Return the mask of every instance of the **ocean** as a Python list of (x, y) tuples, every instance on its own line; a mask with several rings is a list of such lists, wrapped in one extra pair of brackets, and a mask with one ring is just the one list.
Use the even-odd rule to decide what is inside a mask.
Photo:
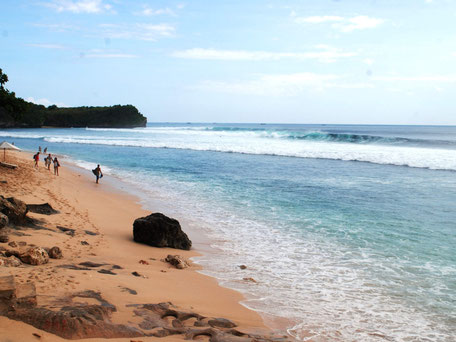
[[(23, 149), (36, 151), (39, 146), (66, 157), (61, 164), (71, 161), (90, 171), (99, 163), (106, 176), (101, 181), (111, 179), (138, 195), (146, 209), (159, 210), (185, 223), (183, 229), (197, 232), (209, 240), (212, 250), (195, 260), (205, 268), (203, 272), (218, 279), (222, 285), (241, 291), (247, 297), (243, 304), (270, 317), (287, 318), (289, 334), (303, 341), (454, 341), (456, 332), (456, 127), (429, 126), (237, 124), (175, 124), (153, 123), (138, 129), (22, 129), (0, 130), (0, 140), (6, 140)], [(246, 265), (247, 269), (241, 270), (238, 265)]]

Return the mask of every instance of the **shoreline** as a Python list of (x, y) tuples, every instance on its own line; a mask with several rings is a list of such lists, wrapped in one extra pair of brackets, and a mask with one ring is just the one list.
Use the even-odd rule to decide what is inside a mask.
[[(19, 161), (20, 167), (32, 172), (32, 179), (14, 189), (10, 185), (1, 187), (4, 197), (13, 196), (29, 203), (38, 203), (49, 202), (55, 209), (60, 210), (61, 214), (47, 217), (32, 213), (27, 215), (45, 221), (46, 225), (51, 227), (63, 222), (74, 227), (90, 227), (100, 234), (91, 241), (89, 237), (83, 236), (89, 243), (89, 249), (82, 246), (72, 239), (52, 233), (32, 232), (33, 240), (36, 245), (56, 244), (61, 245), (65, 257), (60, 261), (51, 261), (48, 265), (20, 268), (0, 268), (0, 275), (13, 274), (23, 283), (32, 278), (36, 279), (47, 278), (37, 284), (38, 297), (45, 297), (46, 292), (50, 290), (49, 284), (58, 278), (63, 285), (57, 292), (62, 294), (69, 291), (82, 290), (89, 287), (99, 290), (119, 309), (113, 317), (113, 321), (118, 322), (128, 321), (130, 313), (122, 308), (134, 301), (138, 303), (154, 303), (170, 301), (180, 308), (191, 310), (207, 316), (222, 317), (235, 321), (243, 331), (270, 335), (273, 331), (267, 326), (259, 313), (248, 308), (241, 303), (245, 298), (240, 292), (221, 286), (215, 278), (200, 273), (201, 266), (194, 264), (190, 269), (182, 270), (172, 269), (159, 260), (170, 254), (178, 254), (190, 259), (204, 252), (194, 248), (190, 252), (165, 248), (156, 248), (136, 243), (132, 241), (132, 224), (134, 219), (150, 214), (141, 203), (140, 198), (119, 187), (109, 183), (96, 185), (93, 179), (86, 174), (85, 169), (76, 165), (64, 165), (60, 170), (60, 176), (56, 177), (44, 167), (41, 160), (38, 171), (34, 170), (30, 152), (16, 152), (8, 151), (9, 160)], [(113, 286), (113, 276), (98, 274), (82, 274), (75, 271), (63, 270), (48, 276), (49, 269), (58, 264), (88, 260), (95, 262), (103, 261), (115, 264), (121, 264), (125, 271), (116, 275), (119, 285)], [(23, 324), (0, 317), (0, 336), (13, 338), (16, 329), (3, 329), (6, 319), (8, 324), (18, 328)], [(119, 286), (134, 287), (139, 295), (134, 297), (117, 293)], [(147, 278), (140, 279), (133, 277), (129, 273), (135, 269)], [(140, 259), (150, 260), (148, 266), (137, 264)], [(155, 288), (150, 288), (150, 279), (154, 279), (153, 284)], [(207, 242), (200, 245), (211, 248)], [(48, 334), (50, 340), (57, 336)], [(190, 237), (194, 239), (194, 232), (190, 232)], [(24, 237), (12, 240), (28, 240)], [(188, 231), (183, 223), (183, 231)]]
[[(204, 267), (199, 259), (203, 258), (210, 259), (213, 254), (222, 253), (222, 250), (212, 246), (213, 240), (206, 236), (205, 233), (197, 228), (198, 224), (194, 222), (190, 223), (187, 217), (179, 217), (178, 220), (189, 236), (191, 235), (192, 245), (192, 250), (198, 254), (189, 258), (197, 267), (196, 272), (215, 280), (220, 287), (239, 293), (242, 297), (238, 303), (245, 308), (260, 315), (265, 326), (278, 334), (285, 334), (291, 339), (295, 338), (288, 332), (298, 323), (294, 319), (272, 314), (258, 308), (249, 307), (249, 301), (254, 300), (259, 297), (249, 297), (239, 289), (224, 284), (224, 281), (211, 274)], [(137, 193), (142, 190), (136, 184), (130, 183), (114, 173), (104, 178), (101, 182), (108, 188), (105, 190), (128, 196), (146, 211), (166, 213), (173, 210), (171, 206), (161, 199), (150, 199), (150, 192), (147, 197)], [(62, 158), (67, 158), (68, 166), (75, 171), (84, 171), (91, 175), (91, 171), (81, 166), (77, 165), (77, 161), (68, 156), (61, 155)], [(92, 177), (88, 177), (92, 182)]]

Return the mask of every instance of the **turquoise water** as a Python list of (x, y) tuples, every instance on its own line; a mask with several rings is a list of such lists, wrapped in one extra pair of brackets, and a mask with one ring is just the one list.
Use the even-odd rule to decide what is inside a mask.
[[(218, 278), (224, 285), (243, 291), (248, 299), (244, 304), (259, 311), (290, 319), (289, 333), (300, 339), (347, 341), (453, 341), (456, 334), (456, 127), (402, 126), (263, 125), (207, 124), (152, 124), (145, 128), (129, 130), (99, 129), (33, 129), (0, 131), (0, 137), (28, 151), (47, 146), (50, 152), (64, 154), (89, 171), (99, 162), (107, 175), (119, 176), (134, 189), (140, 189), (143, 203), (152, 210), (152, 203), (163, 201), (167, 214), (185, 222), (191, 229), (205, 233), (220, 252), (198, 258), (207, 273)], [(243, 281), (244, 276), (258, 280), (256, 284)], [(247, 270), (239, 270), (241, 264), (248, 265)]]

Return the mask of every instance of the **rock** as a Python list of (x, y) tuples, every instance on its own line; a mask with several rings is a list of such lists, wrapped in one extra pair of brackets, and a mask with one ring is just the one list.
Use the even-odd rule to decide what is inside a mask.
[(58, 214), (59, 212), (51, 207), (51, 205), (47, 203), (43, 203), (45, 204), (26, 204), (28, 211), (40, 214), (49, 215)]
[(0, 243), (5, 243), (9, 241), (9, 236), (3, 232), (2, 233), (1, 235), (0, 233)]
[(86, 230), (84, 232), (88, 235), (95, 236), (100, 234), (92, 231)]
[(184, 258), (178, 255), (168, 255), (164, 260), (164, 261), (169, 263), (178, 269), (182, 269), (186, 268), (190, 266), (189, 262)]
[(18, 258), (14, 256), (9, 256), (11, 257), (0, 257), (0, 266), (9, 267), (18, 267), (22, 265), (22, 263)]
[(148, 262), (144, 260), (140, 260), (139, 262), (140, 264), (149, 265), (149, 263)]
[(90, 261), (86, 261), (78, 264), (82, 266), (94, 268), (102, 266), (107, 265), (106, 263), (95, 263)]
[(224, 318), (215, 318), (208, 321), (208, 322), (211, 327), (230, 328), (236, 327), (236, 324), (229, 320)]
[(60, 248), (56, 246), (53, 246), (48, 252), (49, 257), (53, 259), (59, 259), (63, 258), (63, 256), (62, 252)]
[(121, 288), (123, 292), (127, 292), (133, 295), (137, 295), (137, 291), (126, 287), (121, 287)]
[[(91, 298), (100, 302), (100, 304), (82, 305), (71, 305), (65, 304), (65, 306), (51, 310), (45, 307), (18, 307), (11, 310), (7, 311), (6, 316), (11, 319), (21, 321), (37, 328), (67, 339), (85, 339), (90, 338), (94, 339), (138, 337), (145, 335), (139, 329), (120, 324), (115, 324), (110, 321), (111, 314), (116, 311), (116, 307), (107, 302), (97, 293), (93, 291), (84, 291), (72, 295), (72, 298), (76, 297), (81, 298)], [(60, 301), (66, 303), (71, 302), (71, 298), (65, 298)]]
[(242, 270), (248, 269), (247, 268), (247, 266), (245, 265), (241, 265), (238, 267)]
[(21, 284), (17, 284), (15, 280), (13, 275), (6, 276), (0, 277), (0, 315), (6, 315), (10, 312), (17, 309), (30, 308), (35, 307), (37, 303), (36, 298), (36, 289), (33, 283)]
[(8, 243), (9, 246), (15, 248), (18, 246), (16, 242), (14, 241), (12, 241)]
[(133, 274), (131, 275), (133, 275), (137, 277), (141, 277), (141, 273), (140, 275), (139, 273), (135, 271), (131, 273)]
[(22, 262), (33, 265), (40, 265), (45, 264), (49, 262), (49, 256), (48, 254), (43, 248), (39, 247), (33, 247), (29, 249), (24, 253), (20, 255), (20, 258)]
[(20, 224), (24, 223), (27, 212), (27, 208), (26, 204), (22, 201), (13, 197), (7, 198), (0, 195), (0, 212), (8, 217), (10, 223), (16, 224)]
[(9, 221), (8, 217), (5, 214), (1, 213), (0, 214), (0, 229), (2, 229), (8, 225)]
[(250, 277), (246, 277), (242, 279), (247, 282), (257, 283), (258, 282), (254, 279)]
[(75, 229), (73, 229), (61, 226), (57, 226), (57, 230), (58, 229), (63, 232), (67, 234), (67, 235), (74, 236), (75, 234)]
[(116, 275), (116, 273), (115, 273), (110, 270), (104, 269), (100, 269), (102, 270), (98, 270), (97, 272), (103, 274)]
[(156, 247), (168, 247), (186, 250), (190, 250), (192, 243), (186, 234), (182, 230), (178, 221), (168, 217), (160, 213), (154, 213), (148, 216), (136, 219), (133, 225), (133, 233), (134, 241), (147, 244), (148, 245)]
[(88, 245), (90, 244), (86, 241), (80, 241), (81, 245)]

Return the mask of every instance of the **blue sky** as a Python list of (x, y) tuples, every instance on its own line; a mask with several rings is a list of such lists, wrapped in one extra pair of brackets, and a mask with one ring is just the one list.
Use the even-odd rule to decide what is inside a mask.
[(456, 1), (448, 0), (358, 0), (312, 0), (289, 1), (285, 0), (177, 1), (77, 0), (1, 0), (0, 5), (0, 67), (11, 79), (6, 86), (22, 98), (38, 103), (65, 106), (133, 104), (152, 121), (191, 122), (270, 122), (305, 123), (416, 124), (456, 124)]

